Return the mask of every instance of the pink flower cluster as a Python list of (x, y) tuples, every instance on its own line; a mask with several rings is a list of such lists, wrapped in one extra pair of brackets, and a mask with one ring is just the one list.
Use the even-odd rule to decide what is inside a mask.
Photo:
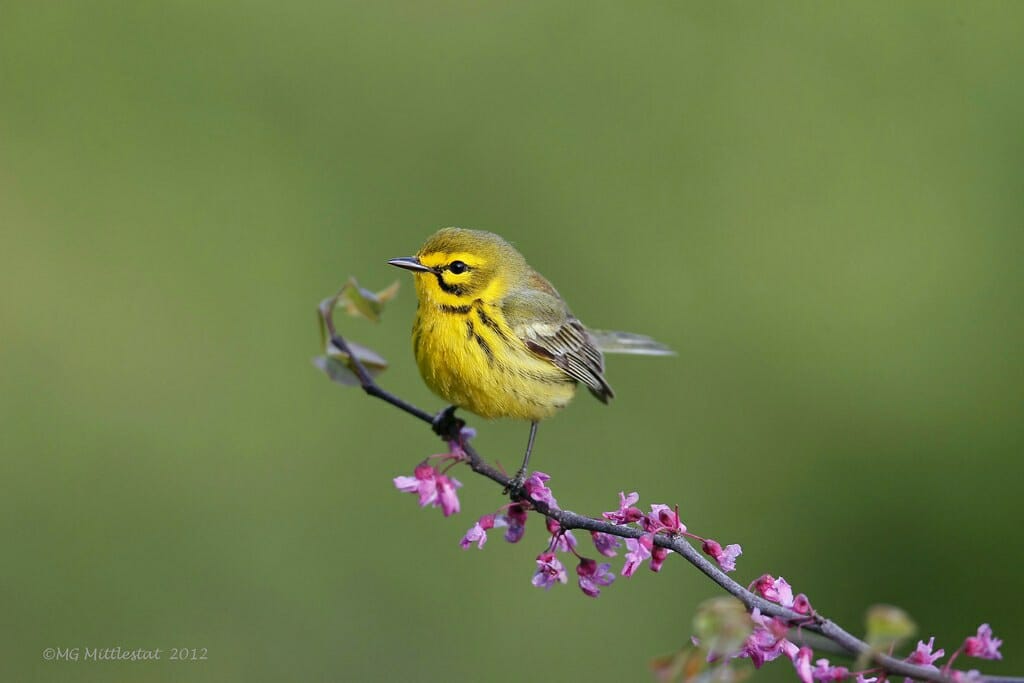
[[(799, 647), (787, 638), (789, 630), (805, 622), (805, 617), (788, 621), (779, 617), (768, 617), (754, 607), (750, 616), (754, 628), (738, 651), (730, 653), (708, 653), (708, 662), (724, 658), (749, 658), (756, 668), (783, 655), (790, 659), (801, 683), (837, 683), (854, 677), (857, 683), (875, 683), (879, 677), (867, 676), (877, 670), (853, 672), (842, 666), (832, 665), (827, 658), (817, 659), (812, 667), (813, 651), (807, 647)], [(994, 638), (989, 624), (982, 624), (975, 635), (968, 637), (943, 669), (951, 678), (962, 683), (971, 683), (981, 677), (977, 671), (962, 672), (949, 670), (953, 661), (959, 654), (988, 659), (1000, 659), (1001, 639)], [(813, 618), (814, 612), (807, 597), (802, 593), (794, 596), (792, 588), (784, 578), (765, 574), (751, 584), (749, 590), (809, 618)], [(935, 650), (935, 640), (933, 636), (927, 642), (919, 641), (916, 648), (904, 661), (938, 671), (935, 663), (945, 655), (944, 649)]]
[[(798, 678), (803, 683), (836, 683), (850, 677), (851, 673), (846, 667), (832, 665), (827, 658), (817, 659), (812, 667), (813, 651), (808, 647), (799, 647), (787, 638), (790, 627), (796, 625), (778, 617), (770, 617), (761, 613), (760, 609), (754, 607), (750, 616), (754, 628), (738, 651), (731, 653), (708, 653), (709, 660), (723, 658), (749, 658), (756, 669), (784, 655), (792, 662)], [(812, 610), (808, 599), (802, 593), (794, 597), (792, 588), (782, 576), (777, 578), (765, 574), (752, 583), (749, 589), (767, 599), (794, 610), (801, 614), (810, 614)], [(864, 678), (863, 674), (857, 674), (857, 683), (874, 683), (878, 678)]]
[[(445, 473), (450, 466), (443, 471), (429, 464), (430, 460), (449, 461), (453, 464), (465, 461), (467, 457), (460, 441), (449, 441), (449, 452), (430, 456), (414, 470), (413, 476), (400, 476), (393, 478), (393, 484), (399, 491), (417, 494), (420, 506), (441, 507), (445, 518), (460, 511), (460, 504), (456, 491), (462, 484)], [(475, 435), (475, 431), (465, 427), (460, 434), (460, 439), (467, 440)]]
[(962, 646), (963, 653), (968, 656), (991, 660), (1002, 659), (1002, 655), (999, 651), (1003, 641), (997, 638), (993, 638), (993, 633), (991, 627), (986, 623), (978, 627), (976, 635), (967, 638)]
[(420, 507), (428, 506), (441, 507), (445, 518), (460, 511), (459, 500), (455, 491), (463, 485), (458, 480), (449, 477), (427, 463), (423, 463), (415, 468), (413, 477), (405, 476), (394, 477), (393, 482), (398, 491), (418, 494)]
[[(478, 549), (482, 549), (487, 540), (487, 531), (496, 527), (507, 528), (503, 538), (510, 543), (516, 543), (524, 537), (530, 502), (521, 501), (503, 506), (499, 511), (481, 517), (467, 532), (460, 542), (460, 546), (467, 550), (471, 545), (476, 544)], [(557, 502), (545, 482), (551, 478), (543, 472), (533, 472), (522, 487), (531, 500), (545, 503), (550, 509), (558, 510)], [(569, 531), (557, 540), (567, 551), (569, 542), (575, 547), (575, 539)]]
[[(579, 587), (586, 596), (598, 597), (601, 587), (610, 585), (615, 577), (607, 563), (600, 563), (579, 554), (577, 540), (572, 531), (562, 529), (557, 521), (550, 517), (545, 520), (549, 538), (547, 548), (536, 559), (536, 569), (531, 581), (533, 585), (547, 590), (557, 583), (568, 583), (568, 574), (557, 553), (571, 554), (579, 560), (576, 569)], [(547, 484), (550, 476), (542, 472), (533, 472), (524, 483), (523, 490), (528, 500), (509, 504), (497, 512), (481, 517), (467, 532), (460, 542), (460, 546), (467, 549), (474, 545), (482, 549), (487, 539), (487, 531), (495, 527), (506, 527), (505, 540), (513, 544), (522, 539), (531, 503), (540, 503), (552, 510), (559, 510), (558, 503)], [(618, 538), (598, 532), (591, 532), (591, 539), (598, 553), (607, 557), (615, 556), (620, 543)]]
[[(581, 555), (577, 550), (578, 543), (571, 531), (562, 529), (558, 521), (552, 518), (546, 518), (546, 527), (550, 536), (547, 550), (537, 557), (537, 569), (532, 580), (533, 585), (547, 589), (556, 582), (566, 583), (567, 579), (564, 567), (554, 554), (555, 552), (570, 553), (578, 560), (576, 570), (578, 585), (582, 592), (589, 597), (599, 597), (601, 588), (610, 585), (615, 579), (608, 563), (599, 563)], [(546, 485), (550, 477), (543, 473), (538, 472), (531, 475), (524, 484), (524, 491), (531, 500), (544, 503), (549, 509), (558, 510), (557, 502)], [(603, 556), (615, 556), (619, 540), (609, 535), (592, 532), (591, 538), (597, 551)]]
[[(749, 590), (800, 615), (792, 621), (763, 615), (757, 607), (749, 614), (754, 627), (738, 651), (729, 653), (708, 652), (708, 662), (722, 659), (749, 658), (756, 668), (784, 655), (791, 660), (801, 683), (835, 683), (856, 677), (856, 683), (875, 683), (879, 678), (865, 676), (875, 671), (851, 672), (846, 667), (831, 665), (828, 659), (817, 659), (812, 667), (813, 651), (807, 647), (799, 647), (787, 638), (789, 630), (816, 618), (809, 599), (802, 593), (796, 594), (784, 578), (764, 574), (749, 585)], [(603, 518), (614, 524), (623, 526), (635, 524), (644, 532), (637, 537), (625, 538), (626, 550), (621, 576), (631, 577), (647, 559), (653, 572), (658, 572), (671, 550), (655, 542), (656, 536), (685, 537), (701, 541), (701, 550), (727, 572), (734, 571), (742, 549), (737, 543), (724, 546), (712, 539), (702, 538), (690, 532), (680, 518), (678, 508), (654, 503), (647, 514), (637, 507), (639, 494), (620, 492), (618, 509), (602, 513)], [(556, 553), (572, 554), (578, 560), (576, 571), (579, 588), (586, 596), (595, 597), (616, 578), (609, 565), (580, 555), (577, 540), (570, 530), (562, 529), (556, 519), (548, 517), (546, 523), (549, 539), (546, 550), (536, 557), (536, 569), (530, 583), (546, 590), (557, 583), (568, 583), (568, 573)], [(551, 477), (543, 472), (533, 472), (523, 484), (526, 499), (505, 505), (494, 513), (481, 516), (460, 541), (460, 547), (482, 549), (487, 540), (487, 532), (496, 527), (505, 527), (504, 540), (514, 544), (523, 538), (529, 511), (536, 502), (553, 511), (561, 509), (547, 484)], [(429, 463), (430, 459), (464, 461), (466, 456), (459, 444), (452, 442), (449, 453), (433, 456), (416, 468), (412, 476), (394, 477), (393, 484), (401, 491), (416, 494), (421, 507), (440, 507), (445, 517), (460, 511), (460, 505), (456, 491), (462, 484)], [(981, 624), (975, 635), (967, 637), (945, 664), (943, 672), (959, 683), (974, 683), (982, 678), (979, 672), (951, 670), (954, 660), (961, 655), (984, 659), (1001, 659), (1002, 640), (995, 638), (989, 624)], [(937, 671), (936, 662), (946, 655), (943, 649), (936, 650), (933, 636), (927, 643), (920, 641), (905, 661)], [(592, 530), (591, 539), (597, 552), (604, 557), (615, 557), (622, 542), (614, 535)]]
[(625, 556), (625, 564), (621, 572), (622, 576), (631, 577), (646, 559), (650, 559), (650, 569), (658, 573), (671, 550), (654, 543), (655, 535), (661, 533), (670, 536), (684, 536), (702, 541), (702, 550), (716, 561), (725, 572), (735, 571), (736, 558), (743, 552), (739, 544), (731, 544), (723, 548), (718, 542), (711, 539), (704, 539), (689, 532), (680, 519), (678, 509), (662, 504), (652, 504), (650, 513), (645, 513), (634, 505), (640, 500), (636, 491), (629, 494), (619, 492), (619, 509), (602, 513), (605, 519), (616, 524), (623, 525), (634, 523), (639, 525), (645, 532), (639, 538), (626, 538), (627, 552)]
[[(636, 524), (645, 532), (638, 537), (625, 539), (626, 553), (621, 575), (629, 577), (648, 559), (652, 571), (659, 572), (670, 550), (655, 543), (656, 534), (692, 537), (702, 542), (702, 550), (716, 561), (726, 571), (734, 571), (736, 559), (742, 552), (740, 545), (732, 544), (724, 547), (712, 539), (704, 539), (689, 533), (680, 518), (677, 508), (655, 503), (647, 514), (635, 506), (639, 498), (638, 494), (619, 492), (619, 509), (603, 513), (604, 518), (618, 525)], [(588, 596), (595, 597), (600, 594), (600, 587), (610, 585), (615, 578), (608, 563), (599, 563), (583, 556), (577, 551), (578, 543), (571, 531), (561, 529), (554, 518), (546, 518), (549, 541), (547, 549), (537, 557), (537, 568), (532, 581), (534, 585), (547, 589), (556, 583), (565, 583), (564, 566), (554, 553), (572, 553), (579, 561), (576, 569), (580, 589)], [(473, 546), (482, 549), (487, 540), (487, 532), (496, 527), (506, 527), (505, 540), (514, 543), (523, 538), (528, 512), (532, 503), (540, 503), (552, 510), (559, 510), (558, 503), (547, 484), (551, 477), (543, 472), (533, 472), (523, 485), (527, 500), (509, 504), (493, 514), (484, 515), (468, 530), (459, 543), (465, 550)], [(592, 530), (591, 539), (597, 552), (604, 557), (615, 557), (622, 541), (612, 534)]]
[(803, 615), (809, 615), (813, 612), (809, 599), (802, 592), (794, 597), (792, 589), (786, 580), (782, 577), (775, 578), (769, 574), (764, 574), (752, 583), (747, 589), (760, 595), (766, 599), (779, 604)]

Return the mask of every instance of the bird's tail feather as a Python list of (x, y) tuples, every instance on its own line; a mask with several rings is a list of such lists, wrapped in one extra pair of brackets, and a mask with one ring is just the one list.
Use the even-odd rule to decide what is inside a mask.
[(612, 353), (659, 356), (676, 355), (673, 350), (648, 336), (621, 331), (589, 330), (600, 351), (604, 353)]

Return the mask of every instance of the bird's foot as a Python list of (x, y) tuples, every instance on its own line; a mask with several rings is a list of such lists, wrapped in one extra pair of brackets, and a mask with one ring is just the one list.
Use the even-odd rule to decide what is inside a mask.
[(435, 433), (446, 441), (452, 441), (459, 442), (461, 430), (465, 427), (465, 421), (455, 416), (456, 406), (452, 405), (439, 412), (432, 421), (432, 428)]
[(524, 468), (521, 468), (505, 487), (502, 494), (508, 495), (514, 500), (520, 500), (524, 498), (524, 492), (523, 488), (526, 478), (526, 472)]

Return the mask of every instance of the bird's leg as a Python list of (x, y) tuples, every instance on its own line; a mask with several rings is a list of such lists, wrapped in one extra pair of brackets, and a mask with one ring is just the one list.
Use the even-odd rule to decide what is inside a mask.
[(539, 423), (536, 421), (532, 421), (527, 445), (522, 464), (517, 473), (505, 488), (505, 493), (511, 492), (517, 499), (518, 497), (526, 478), (526, 473), (535, 438)]
[(450, 405), (435, 416), (432, 421), (432, 428), (435, 433), (447, 441), (459, 441), (460, 437), (460, 432), (465, 425), (465, 421), (455, 416), (457, 406)]

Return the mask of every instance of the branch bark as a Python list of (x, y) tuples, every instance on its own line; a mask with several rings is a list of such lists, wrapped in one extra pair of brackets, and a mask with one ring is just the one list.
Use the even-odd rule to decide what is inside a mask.
[[(816, 633), (830, 641), (852, 658), (863, 657), (892, 676), (901, 676), (933, 683), (956, 683), (953, 679), (939, 670), (916, 665), (872, 649), (869, 645), (830, 620), (816, 613), (811, 616), (800, 614), (755, 594), (735, 581), (696, 550), (685, 538), (658, 533), (654, 538), (654, 544), (676, 552), (720, 587), (741, 601), (748, 610), (758, 608), (762, 614), (801, 624), (801, 628)], [(417, 407), (381, 388), (373, 379), (342, 337), (338, 334), (333, 323), (332, 302), (320, 305), (320, 312), (330, 336), (331, 343), (349, 356), (353, 368), (365, 392), (388, 403), (436, 428), (436, 416)], [(593, 518), (563, 509), (555, 510), (540, 502), (529, 499), (530, 508), (555, 521), (565, 530), (577, 529), (601, 532), (622, 538), (638, 538), (645, 533), (640, 529)], [(492, 480), (507, 490), (512, 478), (486, 462), (471, 444), (462, 443), (462, 448), (468, 457), (468, 464), (474, 472)], [(1024, 677), (982, 676), (983, 683), (1024, 683)], [(458, 426), (453, 424), (454, 433), (441, 434), (448, 441), (459, 441)]]

